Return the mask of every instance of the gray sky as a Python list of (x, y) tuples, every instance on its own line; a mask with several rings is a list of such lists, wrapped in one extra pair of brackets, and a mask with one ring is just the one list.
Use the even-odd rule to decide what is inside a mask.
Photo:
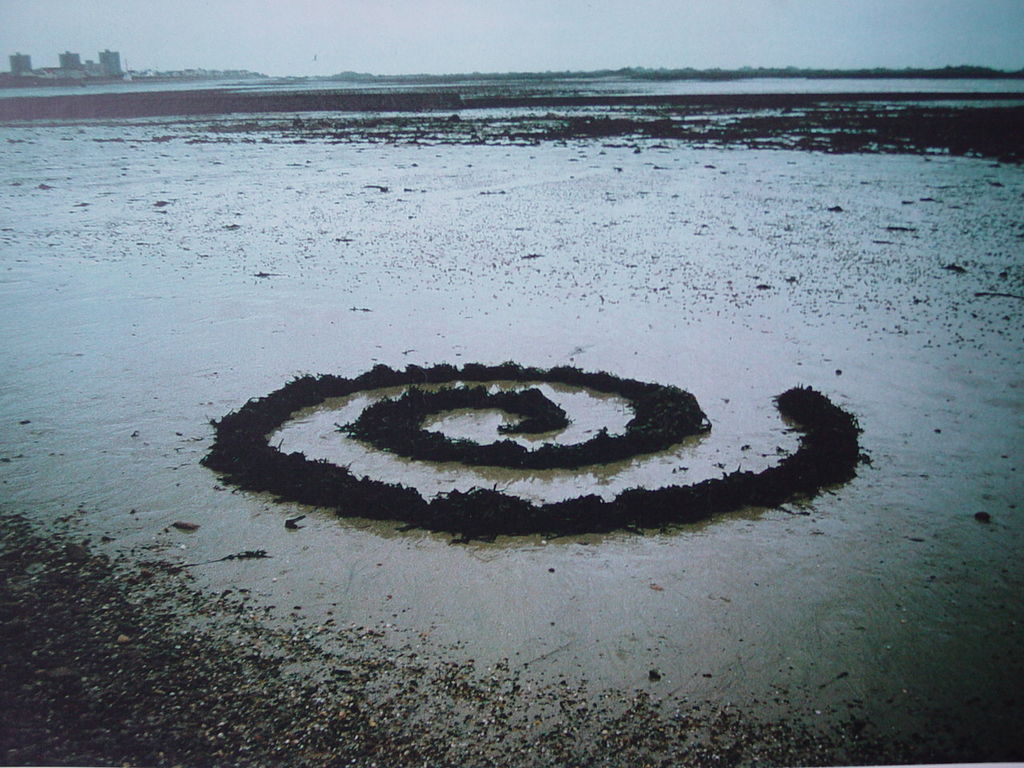
[(30, 53), (34, 67), (57, 66), (57, 53), (68, 49), (92, 60), (101, 49), (119, 50), (131, 69), (241, 68), (277, 75), (326, 75), (348, 70), (381, 74), (569, 70), (584, 70), (627, 66), (721, 68), (745, 66), (856, 67), (931, 67), (969, 63), (1013, 70), (1024, 68), (1024, 0), (0, 0), (0, 69), (6, 70), (6, 57), (15, 52)]

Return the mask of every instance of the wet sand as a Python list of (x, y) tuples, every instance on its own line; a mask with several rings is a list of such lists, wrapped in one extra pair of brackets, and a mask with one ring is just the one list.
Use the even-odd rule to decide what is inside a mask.
[(564, 682), (535, 687), (507, 662), (485, 667), (465, 658), (446, 662), (422, 658), (412, 645), (383, 649), (383, 632), (367, 627), (310, 624), (298, 619), (285, 629), (267, 630), (246, 589), (213, 595), (196, 591), (185, 573), (151, 562), (112, 562), (66, 532), (38, 537), (20, 519), (4, 515), (0, 597), (4, 690), (0, 740), (6, 765), (538, 765), (738, 764), (753, 761), (782, 765), (938, 759), (952, 755), (978, 756), (980, 747), (974, 739), (936, 747), (922, 739), (906, 744), (881, 740), (878, 730), (854, 714), (839, 712), (834, 717), (766, 718), (727, 703), (694, 701), (667, 707), (642, 691), (594, 699), (585, 691)]
[[(71, 584), (95, 579), (141, 602), (142, 587), (162, 595), (127, 622), (155, 622), (148, 642), (160, 645), (178, 628), (225, 652), (213, 656), (225, 672), (246, 677), (246, 657), (230, 650), (238, 615), (264, 646), (286, 657), (292, 634), (308, 635), (310, 662), (280, 669), (313, 697), (358, 696), (368, 735), (356, 744), (334, 723), (303, 759), (315, 765), (332, 748), (363, 762), (560, 764), (578, 753), (612, 765), (718, 755), (724, 762), (823, 763), (1020, 758), (1022, 525), (1019, 517), (1022, 393), (1020, 168), (981, 158), (938, 154), (840, 154), (699, 144), (634, 132), (606, 137), (555, 135), (585, 113), (520, 115), (501, 110), (456, 122), (441, 116), (324, 115), (320, 126), (274, 117), (4, 125), (0, 187), (3, 310), (0, 325), (8, 352), (0, 406), (1, 505), (47, 535), (68, 515), (77, 522), (53, 547), (18, 534), (3, 545), (19, 594), (3, 598), (25, 633), (47, 597), (40, 580), (72, 566)], [(694, 393), (714, 427), (707, 437), (639, 464), (528, 476), (411, 462), (342, 444), (330, 412), (297, 415), (286, 436), (295, 450), (331, 456), (372, 477), (412, 484), (427, 496), (449, 487), (507, 485), (530, 499), (697, 481), (738, 467), (768, 467), (795, 444), (770, 399), (788, 387), (811, 384), (858, 418), (871, 464), (819, 497), (773, 509), (750, 509), (672, 530), (565, 537), (509, 537), (453, 547), (447, 537), (233, 491), (199, 463), (213, 440), (210, 422), (304, 373), (355, 376), (374, 366), (507, 361), (544, 367), (566, 364), (679, 387)], [(54, 655), (9, 662), (32, 677), (18, 695), (45, 702), (47, 683), (72, 673), (101, 680), (107, 669), (159, 669), (174, 679), (177, 660), (142, 654), (134, 668), (116, 653), (119, 632), (75, 651), (76, 635), (35, 635), (14, 650), (57, 642), (86, 673)], [(213, 741), (186, 728), (160, 762), (215, 762)], [(91, 729), (75, 754), (148, 762), (155, 747), (112, 747)], [(692, 754), (683, 733), (713, 732), (724, 717), (746, 736)], [(358, 663), (357, 690), (317, 688), (327, 667)], [(64, 543), (90, 539), (89, 554), (74, 567), (60, 558)], [(128, 579), (108, 579), (100, 555), (112, 557)], [(136, 686), (122, 699), (145, 709), (154, 703)], [(246, 608), (212, 609), (228, 589)], [(220, 560), (227, 555), (257, 549), (269, 558)], [(197, 721), (220, 695), (191, 703)], [(295, 722), (264, 730), (284, 743)], [(41, 743), (57, 761), (61, 731)], [(444, 687), (476, 691), (451, 703)]]

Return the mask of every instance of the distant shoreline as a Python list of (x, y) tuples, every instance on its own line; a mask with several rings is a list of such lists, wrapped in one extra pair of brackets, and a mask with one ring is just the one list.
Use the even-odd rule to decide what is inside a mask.
[[(454, 73), (436, 74), (425, 73), (386, 75), (350, 71), (324, 76), (269, 76), (242, 70), (222, 73), (232, 77), (242, 76), (263, 81), (339, 81), (369, 84), (443, 85), (461, 83), (509, 82), (527, 80), (534, 82), (577, 80), (581, 81), (613, 78), (637, 81), (673, 81), (686, 80), (712, 82), (757, 79), (854, 79), (858, 80), (907, 79), (949, 80), (954, 79), (977, 79), (992, 80), (1024, 78), (1024, 70), (1009, 71), (971, 65), (961, 65), (936, 68), (875, 68), (841, 69), (780, 67), (746, 67), (735, 69), (658, 68), (630, 67), (616, 69), (527, 72)], [(101, 85), (121, 81), (121, 78), (58, 78), (0, 73), (0, 88), (34, 88)], [(134, 79), (129, 81), (141, 84), (165, 82), (201, 82), (222, 79), (219, 71), (208, 76), (186, 76), (172, 72), (147, 74), (130, 72)]]
[(557, 80), (590, 80), (614, 77), (621, 79), (645, 81), (695, 80), (706, 81), (723, 81), (749, 79), (892, 79), (1011, 79), (1024, 78), (1024, 70), (1006, 71), (971, 65), (962, 65), (937, 68), (877, 68), (841, 69), (744, 67), (738, 69), (652, 68), (634, 67), (581, 71), (572, 70), (539, 72), (472, 73), (380, 75), (354, 72), (344, 72), (322, 79), (374, 83), (441, 84), (461, 82), (482, 82), (530, 80), (534, 81)]

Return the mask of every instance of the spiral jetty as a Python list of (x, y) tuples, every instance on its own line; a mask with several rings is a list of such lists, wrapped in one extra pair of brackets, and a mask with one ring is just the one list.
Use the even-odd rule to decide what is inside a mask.
[(798, 450), (761, 472), (739, 470), (693, 484), (650, 489), (628, 488), (609, 501), (594, 494), (540, 504), (492, 489), (454, 490), (426, 500), (415, 488), (354, 475), (348, 469), (325, 460), (312, 460), (298, 452), (285, 453), (270, 445), (267, 437), (300, 410), (363, 391), (399, 386), (498, 381), (545, 382), (582, 387), (627, 398), (635, 414), (622, 436), (610, 437), (604, 430), (586, 443), (567, 446), (546, 445), (531, 451), (507, 439), (488, 445), (453, 440), (420, 428), (425, 415), (454, 407), (502, 408), (534, 422), (505, 430), (537, 432), (557, 428), (565, 414), (538, 391), (488, 394), (483, 388), (459, 387), (429, 393), (414, 389), (379, 408), (370, 405), (355, 422), (341, 429), (387, 450), (424, 459), (527, 468), (574, 467), (610, 462), (671, 447), (687, 435), (708, 431), (710, 424), (692, 395), (680, 389), (566, 367), (539, 369), (510, 362), (490, 367), (481, 364), (416, 366), (397, 371), (381, 364), (353, 379), (333, 375), (303, 376), (213, 422), (214, 442), (202, 463), (241, 489), (272, 493), (280, 500), (333, 509), (341, 516), (403, 521), (405, 527), (452, 533), (462, 540), (488, 540), (500, 535), (544, 534), (550, 536), (655, 528), (698, 521), (747, 506), (772, 507), (852, 479), (861, 457), (858, 440), (860, 429), (855, 418), (810, 387), (794, 387), (773, 399), (781, 415), (793, 421), (801, 435)]

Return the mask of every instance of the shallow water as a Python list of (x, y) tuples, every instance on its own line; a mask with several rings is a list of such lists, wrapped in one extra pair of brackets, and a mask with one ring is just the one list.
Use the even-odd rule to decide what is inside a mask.
[[(1021, 169), (978, 160), (645, 147), (641, 152), (598, 144), (486, 147), (296, 144), (255, 134), (193, 144), (194, 130), (154, 123), (0, 127), (0, 325), (6, 360), (0, 384), (0, 481), (4, 506), (43, 520), (76, 513), (113, 551), (146, 545), (174, 562), (197, 562), (248, 549), (267, 549), (273, 559), (213, 564), (192, 570), (209, 590), (246, 587), (280, 613), (385, 628), (383, 643), (491, 663), (506, 656), (540, 678), (587, 679), (592, 685), (723, 700), (820, 706), (856, 700), (889, 716), (921, 705), (1015, 696), (1022, 678), (1021, 456), (1024, 407), (1021, 301), (976, 292), (1024, 293)], [(198, 463), (212, 439), (209, 422), (303, 373), (357, 375), (373, 366), (506, 361), (544, 367), (566, 363), (693, 391), (715, 427), (708, 436), (669, 455), (606, 470), (510, 479), (449, 467), (423, 467), (351, 446), (327, 457), (361, 462), (359, 472), (415, 483), (427, 494), (460, 484), (504, 483), (538, 498), (673, 481), (771, 460), (794, 444), (771, 399), (794, 384), (812, 384), (859, 418), (870, 463), (846, 486), (780, 510), (751, 510), (668, 532), (449, 545), (448, 538), (330, 514), (227, 488)], [(284, 438), (339, 449), (331, 413)], [(178, 519), (202, 524), (194, 535), (166, 528)], [(284, 530), (283, 519), (306, 513), (301, 530)], [(581, 419), (593, 429), (595, 413), (585, 403)]]

